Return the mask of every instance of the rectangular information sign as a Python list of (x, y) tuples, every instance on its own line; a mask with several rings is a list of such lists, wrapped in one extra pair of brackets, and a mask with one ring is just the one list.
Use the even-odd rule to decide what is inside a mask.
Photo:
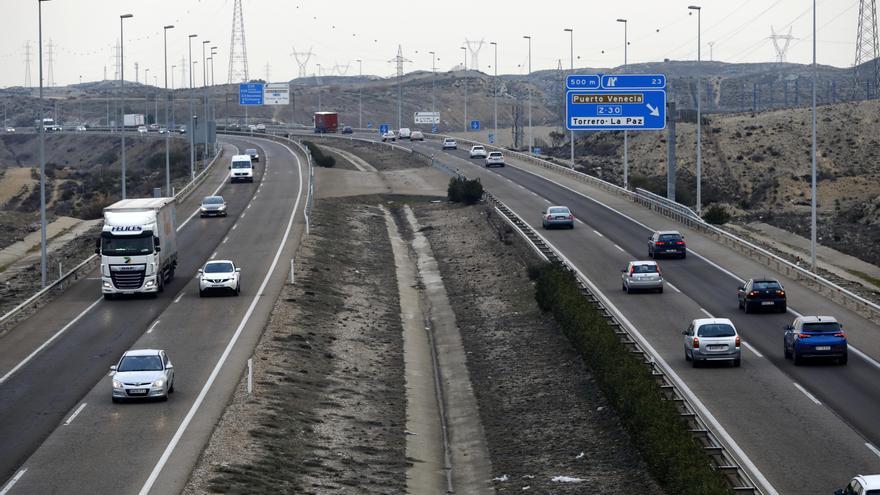
[(257, 105), (263, 105), (264, 92), (263, 83), (243, 83), (239, 85), (239, 105), (246, 105), (250, 106)]
[(290, 102), (289, 97), (289, 83), (270, 83), (265, 85), (264, 94), (264, 105), (289, 105)]

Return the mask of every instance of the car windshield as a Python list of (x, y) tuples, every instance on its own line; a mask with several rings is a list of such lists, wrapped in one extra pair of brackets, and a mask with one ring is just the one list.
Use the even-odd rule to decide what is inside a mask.
[(232, 168), (234, 169), (251, 168), (252, 166), (251, 162), (249, 161), (234, 161), (232, 164)]
[(662, 241), (668, 242), (681, 241), (682, 239), (680, 235), (681, 234), (662, 234), (659, 236), (659, 240)]
[(633, 265), (632, 270), (633, 273), (657, 273), (657, 266), (652, 264), (641, 264), (639, 265)]
[(450, 143), (455, 141), (452, 139), (446, 138), (448, 139), (444, 139), (444, 142)]
[(811, 323), (804, 323), (802, 327), (802, 331), (809, 333), (835, 333), (840, 331), (840, 324), (837, 322), (813, 322)]
[(562, 207), (557, 207), (553, 208), (549, 208), (548, 213), (549, 214), (569, 214), (569, 212), (568, 208)]
[(204, 198), (202, 204), (207, 205), (219, 204), (223, 204), (224, 202), (223, 198), (219, 196), (210, 196), (212, 197), (208, 197)]
[(226, 262), (219, 262), (217, 263), (210, 263), (205, 266), (204, 273), (227, 273), (235, 271), (232, 263)]
[(499, 152), (491, 152), (489, 155), (489, 156), (494, 157), (500, 157), (503, 155)]
[(140, 255), (152, 253), (154, 248), (152, 234), (147, 233), (137, 236), (102, 236), (101, 241), (101, 251), (103, 255), (115, 256)]
[(246, 154), (251, 155), (256, 155), (257, 153), (256, 149), (247, 149), (246, 152)]
[(731, 337), (737, 335), (733, 327), (727, 324), (707, 324), (700, 327), (698, 334), (698, 336), (705, 337)]
[(137, 355), (133, 356), (124, 356), (117, 368), (117, 372), (155, 371), (161, 371), (163, 368), (161, 358), (157, 355)]
[(779, 283), (775, 281), (757, 281), (753, 283), (753, 289), (758, 290), (773, 290), (782, 289)]
[(477, 151), (478, 150), (480, 151), (485, 149), (481, 146), (474, 146), (473, 149), (473, 150)]

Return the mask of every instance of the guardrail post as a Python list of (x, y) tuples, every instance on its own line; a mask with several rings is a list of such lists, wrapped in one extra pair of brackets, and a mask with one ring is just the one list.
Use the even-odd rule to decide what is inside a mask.
[(247, 394), (251, 394), (253, 390), (253, 359), (249, 358), (247, 362)]

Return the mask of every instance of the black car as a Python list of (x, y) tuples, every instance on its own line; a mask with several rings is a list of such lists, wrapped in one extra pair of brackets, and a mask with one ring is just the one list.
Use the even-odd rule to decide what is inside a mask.
[(648, 256), (655, 259), (661, 256), (676, 256), (682, 258), (686, 258), (686, 244), (682, 235), (676, 231), (655, 231), (649, 239), (648, 246)]
[(342, 134), (353, 134), (353, 130), (351, 126), (346, 125), (345, 127), (344, 125), (341, 131)]
[(746, 284), (738, 288), (737, 292), (738, 306), (747, 313), (750, 313), (765, 309), (775, 310), (779, 312), (786, 312), (787, 306), (786, 294), (784, 289), (780, 282), (774, 279), (760, 278), (756, 279), (754, 278), (749, 280)]

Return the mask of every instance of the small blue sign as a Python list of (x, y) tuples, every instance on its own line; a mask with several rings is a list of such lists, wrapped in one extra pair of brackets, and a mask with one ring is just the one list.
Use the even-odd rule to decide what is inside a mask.
[(379, 133), (383, 135), (388, 132), (389, 132), (390, 126), (389, 124), (380, 124), (379, 127)]
[(470, 123), (470, 129), (474, 131), (476, 131), (480, 130), (480, 121), (478, 120), (472, 120)]
[(666, 76), (662, 74), (632, 75), (601, 75), (601, 87), (607, 89), (664, 89), (666, 86)]
[(666, 127), (666, 90), (623, 90), (597, 89), (595, 90), (569, 90), (566, 94), (566, 126), (568, 130), (660, 130)]
[(261, 83), (243, 83), (239, 85), (239, 105), (248, 106), (256, 106), (264, 104), (264, 85)]
[(600, 86), (600, 75), (569, 75), (566, 79), (566, 89), (598, 89)]
[(494, 144), (495, 140), (495, 134), (493, 133), (488, 133), (488, 144)]
[(437, 124), (434, 124), (433, 123), (431, 132), (434, 134), (436, 134), (438, 132), (438, 128)]
[(372, 122), (368, 122), (367, 125), (368, 128), (372, 128), (373, 126)]
[(536, 157), (537, 156), (541, 155), (542, 151), (542, 148), (540, 147), (533, 147), (533, 153)]

